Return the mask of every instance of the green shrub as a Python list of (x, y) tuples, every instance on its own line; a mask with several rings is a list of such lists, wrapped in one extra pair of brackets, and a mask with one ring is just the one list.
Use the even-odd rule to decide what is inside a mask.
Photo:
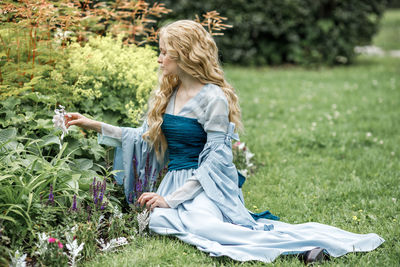
[(223, 62), (235, 63), (251, 65), (291, 63), (306, 64), (324, 64), (351, 63), (355, 55), (353, 49), (355, 45), (364, 45), (369, 43), (372, 37), (377, 30), (378, 24), (385, 7), (385, 1), (373, 0), (338, 1), (332, 0), (317, 1), (307, 0), (286, 0), (252, 1), (232, 0), (226, 5), (226, 1), (220, 0), (210, 1), (162, 0), (173, 12), (167, 15), (164, 20), (193, 19), (196, 13), (202, 13), (209, 10), (218, 10), (222, 16), (229, 18), (226, 23), (233, 25), (233, 28), (227, 29), (222, 37), (217, 37), (216, 42), (220, 49), (221, 58)]
[(122, 34), (115, 39), (108, 35), (104, 37), (90, 37), (88, 43), (83, 47), (76, 43), (72, 44), (67, 51), (67, 59), (64, 64), (60, 64), (50, 74), (51, 79), (56, 81), (58, 94), (63, 97), (59, 99), (71, 112), (73, 107), (78, 111), (88, 113), (99, 119), (118, 125), (132, 126), (138, 124), (143, 111), (147, 108), (147, 101), (151, 90), (156, 86), (158, 65), (156, 52), (151, 46), (140, 47), (133, 45), (128, 46), (122, 44)]

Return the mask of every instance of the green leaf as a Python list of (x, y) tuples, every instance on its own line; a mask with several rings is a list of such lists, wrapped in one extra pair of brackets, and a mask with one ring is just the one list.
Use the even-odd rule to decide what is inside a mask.
[(79, 184), (79, 180), (81, 176), (81, 174), (73, 174), (70, 180), (66, 182), (68, 186), (69, 185), (75, 192), (78, 192), (79, 186), (80, 188)]
[(6, 142), (10, 140), (11, 139), (15, 138), (17, 134), (17, 129), (15, 128), (9, 128), (5, 129), (0, 129), (0, 142)]
[(60, 145), (60, 141), (58, 137), (53, 135), (48, 135), (44, 137), (43, 136), (42, 142), (39, 143), (40, 147), (49, 146), (47, 145), (55, 144)]
[(76, 159), (75, 162), (77, 166), (78, 169), (83, 170), (88, 170), (93, 167), (93, 161), (89, 159), (85, 158), (80, 158), (82, 159)]

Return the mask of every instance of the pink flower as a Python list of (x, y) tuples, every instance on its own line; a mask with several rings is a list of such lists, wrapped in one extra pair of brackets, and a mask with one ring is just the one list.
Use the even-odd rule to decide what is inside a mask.
[(61, 250), (63, 248), (63, 244), (59, 241), (58, 242), (58, 246)]
[(57, 239), (55, 238), (50, 237), (48, 240), (49, 243), (53, 243), (56, 242)]

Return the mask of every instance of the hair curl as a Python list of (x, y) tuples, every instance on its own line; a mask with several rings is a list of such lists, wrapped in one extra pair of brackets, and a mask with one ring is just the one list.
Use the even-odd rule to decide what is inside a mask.
[[(212, 83), (219, 86), (223, 91), (229, 103), (229, 120), (235, 123), (236, 132), (241, 132), (244, 130), (241, 120), (241, 112), (237, 95), (234, 88), (225, 80), (223, 71), (218, 56), (218, 48), (211, 34), (205, 30), (203, 26), (199, 23), (191, 20), (179, 20), (163, 26), (160, 30), (159, 37), (163, 39), (166, 47), (166, 52), (169, 57), (176, 62), (179, 68), (202, 83)], [(168, 146), (164, 135), (162, 132), (161, 125), (163, 121), (162, 116), (165, 113), (167, 105), (175, 87), (181, 84), (179, 77), (175, 74), (163, 75), (161, 70), (158, 68), (158, 84), (156, 89), (151, 92), (149, 100), (147, 116), (148, 130), (141, 136), (144, 140), (149, 141), (151, 146), (155, 148), (156, 156), (161, 163), (164, 160), (165, 152)]]

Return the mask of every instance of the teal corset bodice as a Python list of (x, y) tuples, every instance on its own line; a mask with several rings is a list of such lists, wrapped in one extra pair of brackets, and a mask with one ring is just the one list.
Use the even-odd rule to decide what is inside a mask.
[(166, 113), (163, 116), (163, 122), (161, 126), (163, 132), (167, 140), (169, 153), (169, 157), (168, 170), (175, 170), (193, 168), (198, 168), (198, 158), (201, 151), (202, 151), (207, 140), (207, 134), (200, 123), (198, 123), (197, 119), (174, 115)]

